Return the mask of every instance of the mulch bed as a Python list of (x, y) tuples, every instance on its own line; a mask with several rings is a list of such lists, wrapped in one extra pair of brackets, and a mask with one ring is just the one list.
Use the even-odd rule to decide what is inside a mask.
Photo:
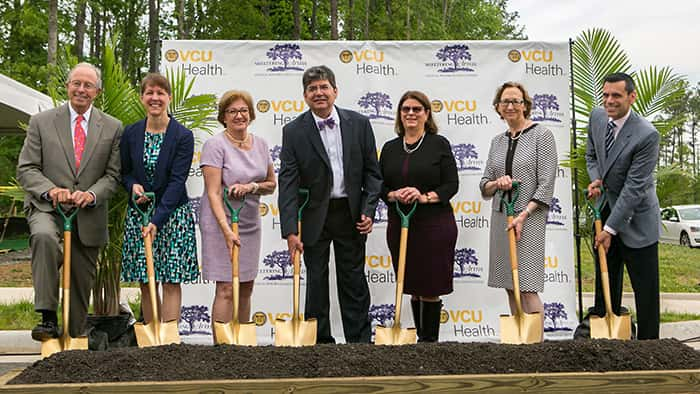
[(300, 348), (176, 345), (147, 348), (126, 348), (103, 351), (74, 351), (58, 353), (27, 368), (7, 384), (87, 383), (102, 382), (290, 378), (439, 375), (551, 372), (587, 372), (694, 369), (700, 369), (700, 353), (672, 338), (649, 341), (578, 340), (574, 341), (550, 341), (534, 345), (506, 345), (491, 343), (444, 343), (397, 346), (378, 346), (366, 344), (334, 345), (321, 345)]

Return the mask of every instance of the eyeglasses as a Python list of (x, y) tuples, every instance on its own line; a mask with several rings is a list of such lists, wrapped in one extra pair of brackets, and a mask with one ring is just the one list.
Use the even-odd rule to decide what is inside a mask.
[(231, 108), (233, 109), (228, 109), (224, 111), (227, 114), (231, 115), (235, 117), (239, 113), (244, 116), (248, 115), (249, 111), (249, 109), (247, 108), (237, 108), (239, 109)]
[(81, 86), (85, 88), (87, 90), (91, 90), (96, 88), (98, 87), (94, 84), (90, 82), (84, 82), (76, 80), (75, 80), (68, 82), (69, 83), (67, 84), (76, 89), (80, 88)]
[(506, 108), (510, 105), (513, 105), (514, 107), (518, 107), (524, 103), (524, 100), (502, 100), (498, 102), (499, 107), (500, 106)]
[(401, 112), (405, 114), (412, 112), (416, 114), (423, 112), (424, 108), (425, 107), (419, 106), (402, 106), (401, 108)]

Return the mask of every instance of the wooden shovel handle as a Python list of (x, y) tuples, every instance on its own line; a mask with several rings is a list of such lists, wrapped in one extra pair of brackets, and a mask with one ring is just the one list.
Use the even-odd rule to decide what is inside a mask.
[[(239, 256), (240, 248), (235, 242), (232, 247), (231, 257), (232, 271), (232, 288), (233, 296), (232, 321), (234, 324), (238, 324), (240, 289), (239, 288), (240, 285), (239, 274)], [(239, 225), (237, 221), (232, 221), (231, 228), (234, 234), (237, 238), (239, 234)]]
[(63, 337), (66, 338), (70, 335), (69, 330), (70, 303), (71, 261), (71, 231), (64, 231), (64, 243), (63, 264), (62, 283), (63, 287), (62, 306), (62, 315)]
[(398, 267), (396, 288), (395, 301), (395, 308), (394, 327), (400, 326), (402, 298), (404, 283), (405, 268), (407, 248), (408, 227), (402, 227), (400, 237), (400, 245)]
[[(519, 285), (519, 274), (518, 267), (517, 248), (514, 228), (510, 228), (508, 231), (510, 261), (513, 284), (513, 290), (516, 306), (518, 316), (523, 316), (523, 311), (520, 292)], [(507, 222), (508, 226), (512, 225), (513, 220), (513, 216), (507, 216)]]
[(155, 279), (152, 245), (152, 233), (148, 232), (144, 238), (144, 245), (148, 280), (149, 296), (151, 303), (152, 317), (152, 321), (156, 333), (159, 333), (160, 317), (159, 318), (157, 290)]

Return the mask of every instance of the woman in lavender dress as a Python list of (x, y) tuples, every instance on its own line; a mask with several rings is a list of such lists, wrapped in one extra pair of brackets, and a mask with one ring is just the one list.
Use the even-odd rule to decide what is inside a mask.
[[(249, 320), (253, 284), (258, 270), (261, 242), (261, 222), (259, 212), (260, 195), (271, 194), (276, 186), (273, 164), (266, 141), (248, 131), (248, 127), (255, 117), (252, 97), (247, 92), (231, 90), (222, 95), (218, 108), (218, 121), (226, 127), (223, 132), (208, 139), (202, 149), (200, 166), (203, 171), (205, 190), (201, 200), (200, 224), (202, 247), (202, 273), (204, 280), (216, 281), (216, 291), (212, 309), (212, 321), (230, 321), (232, 314), (232, 292), (231, 251), (234, 243), (240, 245), (240, 284), (239, 321), (245, 322)], [(223, 203), (224, 187), (228, 188), (230, 200), (234, 206), (239, 206), (235, 201), (245, 196), (245, 206), (241, 209), (239, 219), (239, 237), (235, 236), (231, 229), (230, 213)]]

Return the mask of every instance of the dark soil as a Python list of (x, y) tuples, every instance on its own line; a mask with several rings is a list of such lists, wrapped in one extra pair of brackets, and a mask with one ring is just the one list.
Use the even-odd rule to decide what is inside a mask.
[(649, 341), (621, 341), (599, 340), (553, 341), (535, 345), (505, 345), (490, 343), (445, 343), (398, 346), (378, 346), (366, 344), (340, 345), (321, 345), (300, 348), (175, 345), (140, 349), (128, 348), (105, 351), (75, 351), (58, 353), (27, 368), (8, 384), (22, 384), (108, 382), (280, 378), (304, 377), (308, 378), (325, 377), (385, 376), (551, 372), (586, 372), (693, 369), (700, 369), (700, 353), (674, 339)]

